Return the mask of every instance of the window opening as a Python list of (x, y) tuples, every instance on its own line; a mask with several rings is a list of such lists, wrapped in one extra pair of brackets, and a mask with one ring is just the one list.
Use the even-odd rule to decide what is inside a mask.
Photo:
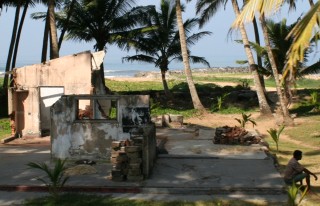
[(83, 99), (79, 98), (77, 104), (78, 104), (77, 117), (78, 120), (117, 120), (117, 107), (118, 103), (117, 100), (105, 99), (101, 98), (97, 98), (91, 97), (93, 98)]

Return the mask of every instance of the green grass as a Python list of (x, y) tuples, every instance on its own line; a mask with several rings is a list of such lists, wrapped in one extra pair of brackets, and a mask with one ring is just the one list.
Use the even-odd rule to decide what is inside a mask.
[(191, 202), (185, 201), (152, 201), (136, 200), (132, 200), (120, 198), (113, 198), (109, 196), (105, 195), (104, 196), (100, 195), (92, 195), (76, 193), (68, 193), (62, 195), (58, 198), (54, 199), (47, 197), (38, 198), (26, 201), (24, 205), (27, 206), (57, 206), (55, 205), (64, 206), (96, 206), (100, 205), (125, 206), (244, 206), (242, 205), (251, 206), (258, 205), (262, 206), (267, 204), (261, 202), (238, 200), (224, 200), (202, 201)]
[(140, 92), (153, 90), (154, 91), (161, 91), (163, 90), (163, 86), (161, 82), (155, 81), (157, 82), (149, 81), (135, 82), (121, 81), (117, 81), (106, 79), (106, 85), (111, 91), (116, 92)]
[(217, 111), (217, 113), (224, 114), (238, 114), (245, 113), (256, 112), (257, 110), (257, 108), (244, 109), (237, 107), (231, 106), (227, 108), (223, 108), (222, 110)]
[(313, 116), (315, 117), (310, 117), (310, 119), (306, 120), (307, 121), (301, 124), (303, 125), (298, 125), (294, 127), (288, 128), (286, 128), (285, 133), (291, 137), (294, 137), (294, 139), (302, 142), (306, 144), (312, 145), (316, 145), (320, 146), (320, 116)]
[[(292, 127), (286, 127), (283, 132), (280, 136), (279, 141), (279, 152), (276, 151), (276, 144), (268, 134), (264, 140), (268, 142), (272, 154), (276, 155), (279, 164), (279, 168), (280, 172), (283, 172), (288, 162), (292, 157), (293, 150), (301, 150), (303, 153), (303, 157), (300, 163), (306, 167), (311, 171), (316, 173), (319, 177), (320, 165), (319, 167), (320, 151), (311, 147), (312, 146), (320, 147), (320, 116), (309, 116), (307, 117), (303, 117), (303, 122)], [(312, 196), (307, 196), (307, 201), (306, 199), (305, 205), (318, 205), (319, 197), (314, 196), (310, 195)], [(282, 138), (282, 134), (286, 135), (291, 139), (298, 141), (299, 142), (294, 142), (286, 140)], [(311, 190), (318, 195), (320, 192), (320, 188), (318, 185), (315, 187)], [(312, 177), (311, 180), (311, 185), (315, 185), (316, 183)]]
[(0, 140), (1, 140), (5, 138), (10, 136), (11, 134), (10, 122), (8, 118), (0, 118)]
[[(240, 73), (219, 73), (215, 74), (211, 74), (203, 75), (196, 76), (198, 75), (194, 75), (193, 78), (195, 82), (203, 81), (208, 82), (228, 82), (237, 84), (242, 85), (243, 80), (244, 81), (248, 82), (250, 86), (254, 86), (254, 83), (249, 73), (242, 74)], [(301, 78), (296, 81), (296, 88), (300, 88), (301, 89), (305, 88), (309, 89), (314, 88), (320, 88), (320, 81), (318, 80)], [(275, 87), (275, 81), (271, 78), (267, 78), (266, 77), (265, 82), (266, 87)], [(182, 75), (176, 75), (178, 79), (184, 80), (186, 76)], [(249, 74), (249, 78), (243, 78), (241, 77), (248, 76)], [(241, 78), (240, 80), (238, 79)]]

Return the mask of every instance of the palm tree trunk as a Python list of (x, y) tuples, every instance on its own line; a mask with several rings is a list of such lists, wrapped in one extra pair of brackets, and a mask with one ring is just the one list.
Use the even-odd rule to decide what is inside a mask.
[[(249, 45), (249, 42), (246, 30), (244, 24), (241, 24), (239, 28), (243, 42), (245, 51), (250, 65), (250, 70), (253, 76), (253, 78), (257, 95), (259, 103), (260, 114), (264, 116), (271, 116), (272, 112), (266, 98), (264, 90), (261, 84), (260, 78), (254, 59), (252, 52)], [(238, 4), (236, 0), (232, 0), (232, 5), (236, 16), (240, 16), (240, 12)]]
[(166, 71), (162, 69), (161, 70), (161, 76), (164, 89), (164, 90), (166, 97), (171, 97), (171, 94), (167, 83), (166, 79), (165, 75), (166, 77)]
[(314, 4), (313, 0), (309, 0), (309, 3), (311, 7), (315, 5)]
[(55, 17), (55, 11), (54, 13), (55, 5), (55, 0), (49, 0), (48, 9), (49, 7), (49, 14), (50, 36), (50, 44), (51, 42), (50, 49), (50, 59), (60, 58), (59, 57), (59, 52), (57, 35), (57, 31)]
[(29, 1), (26, 1), (23, 12), (21, 17), (19, 26), (17, 34), (15, 46), (14, 51), (12, 62), (12, 66), (11, 67), (12, 69), (15, 68), (16, 64), (17, 54), (18, 52), (20, 39), (21, 35), (24, 22), (25, 18), (28, 8), (30, 1), (31, 0), (27, 0)]
[(67, 15), (66, 22), (63, 26), (63, 28), (60, 35), (58, 43), (58, 46), (59, 50), (60, 50), (63, 39), (65, 34), (68, 27), (69, 21), (71, 17), (71, 15), (73, 11), (74, 6), (76, 2), (76, 0), (72, 0), (72, 1), (69, 6), (69, 9)]
[[(257, 23), (256, 18), (253, 18), (253, 23), (252, 21), (253, 25), (255, 38), (256, 45), (257, 43), (260, 47), (260, 40), (259, 31)], [(259, 74), (261, 85), (263, 88), (265, 95), (267, 94), (266, 88), (265, 87), (265, 83), (263, 74), (261, 74), (258, 72)], [(262, 67), (262, 60), (261, 56), (257, 54), (256, 57), (257, 61), (257, 65), (260, 67)], [(267, 99), (267, 96), (266, 97)]]
[(176, 0), (176, 9), (177, 21), (179, 32), (180, 41), (181, 47), (182, 56), (184, 65), (184, 69), (191, 96), (193, 104), (193, 105), (195, 109), (204, 110), (204, 108), (200, 100), (193, 81), (191, 69), (190, 68), (189, 59), (186, 41), (182, 18), (182, 14), (180, 0)]
[(285, 99), (281, 89), (281, 85), (280, 83), (278, 71), (274, 56), (271, 49), (271, 45), (269, 39), (268, 31), (267, 30), (267, 26), (264, 15), (262, 14), (259, 19), (261, 23), (261, 26), (263, 31), (264, 39), (268, 55), (272, 69), (274, 78), (275, 79), (276, 87), (277, 92), (279, 100), (282, 113), (283, 121), (284, 124), (287, 125), (293, 125), (293, 121), (291, 117), (290, 116), (289, 111), (285, 102)]
[(45, 62), (47, 58), (48, 41), (49, 37), (49, 8), (48, 8), (45, 24), (43, 39), (42, 52), (41, 58), (41, 62)]
[(8, 88), (8, 82), (9, 76), (8, 72), (10, 71), (10, 67), (11, 65), (13, 52), (16, 39), (17, 33), (18, 24), (19, 20), (20, 12), (20, 3), (16, 8), (15, 16), (13, 28), (10, 45), (8, 55), (6, 64), (6, 68), (5, 73), (6, 71), (4, 78), (3, 87), (6, 91), (6, 88)]

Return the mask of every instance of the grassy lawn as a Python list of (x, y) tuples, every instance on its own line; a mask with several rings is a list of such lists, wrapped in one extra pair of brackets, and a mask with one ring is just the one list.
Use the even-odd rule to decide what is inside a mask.
[[(242, 83), (247, 82), (250, 86), (254, 86), (254, 84), (250, 74), (249, 73), (245, 74), (237, 73), (217, 73), (211, 74), (209, 73), (204, 75), (200, 73), (193, 73), (194, 75), (194, 81), (197, 82), (201, 81), (208, 82), (228, 82), (241, 85)], [(301, 89), (305, 88), (309, 89), (314, 88), (320, 88), (320, 81), (318, 80), (302, 78), (296, 81), (296, 88), (300, 88)], [(271, 78), (265, 78), (265, 83), (266, 87), (275, 87), (275, 83), (273, 79)], [(185, 79), (185, 76), (180, 74), (175, 74), (174, 76), (182, 81), (186, 80)]]
[(0, 118), (0, 140), (2, 140), (2, 139), (10, 136), (11, 134), (10, 122), (8, 118)]
[[(320, 116), (310, 116), (306, 118), (304, 117), (304, 122), (293, 127), (285, 128), (282, 134), (287, 136), (291, 139), (296, 141), (289, 141), (285, 139), (281, 139), (281, 135), (280, 134), (279, 147), (279, 151), (276, 151), (276, 145), (270, 136), (264, 139), (269, 143), (270, 148), (270, 152), (276, 156), (279, 164), (279, 169), (281, 173), (284, 171), (285, 167), (288, 162), (292, 157), (292, 152), (297, 149), (303, 151), (303, 157), (300, 163), (316, 174), (320, 179), (320, 167), (319, 163), (320, 155), (320, 150), (313, 147), (315, 146), (320, 148), (320, 140), (319, 133), (315, 134), (320, 130)], [(305, 199), (305, 203), (302, 205), (319, 205), (320, 199), (320, 184), (319, 180), (316, 182), (312, 176), (311, 178), (312, 191), (317, 195), (312, 194), (308, 195)]]

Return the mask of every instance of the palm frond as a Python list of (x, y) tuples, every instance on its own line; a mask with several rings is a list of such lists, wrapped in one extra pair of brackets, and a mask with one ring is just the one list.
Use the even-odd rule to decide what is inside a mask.
[(320, 72), (320, 60), (315, 63), (305, 68), (298, 71), (298, 74), (301, 75), (316, 74)]
[(193, 63), (200, 63), (206, 65), (209, 69), (210, 67), (210, 63), (207, 61), (206, 61), (204, 57), (195, 56), (189, 55), (189, 60)]
[(196, 14), (200, 14), (199, 25), (201, 29), (218, 10), (219, 10), (220, 6), (224, 5), (227, 1), (228, 0), (214, 0), (216, 1), (208, 0), (201, 0), (197, 2), (196, 7)]
[(236, 18), (231, 27), (234, 29), (239, 27), (242, 23), (252, 22), (256, 12), (258, 12), (262, 15), (269, 16), (277, 12), (281, 7), (284, 1), (285, 0), (248, 0), (241, 12), (239, 16)]
[(304, 54), (306, 49), (310, 46), (310, 42), (317, 33), (315, 33), (315, 30), (319, 30), (319, 28), (318, 24), (320, 20), (319, 11), (320, 13), (320, 1), (317, 1), (317, 2), (305, 15), (295, 26), (288, 35), (287, 39), (288, 38), (293, 38), (293, 43), (291, 46), (287, 55), (287, 62), (285, 66), (285, 69), (284, 76), (287, 76), (290, 71), (292, 77), (295, 74), (298, 63), (303, 61), (304, 59)]

